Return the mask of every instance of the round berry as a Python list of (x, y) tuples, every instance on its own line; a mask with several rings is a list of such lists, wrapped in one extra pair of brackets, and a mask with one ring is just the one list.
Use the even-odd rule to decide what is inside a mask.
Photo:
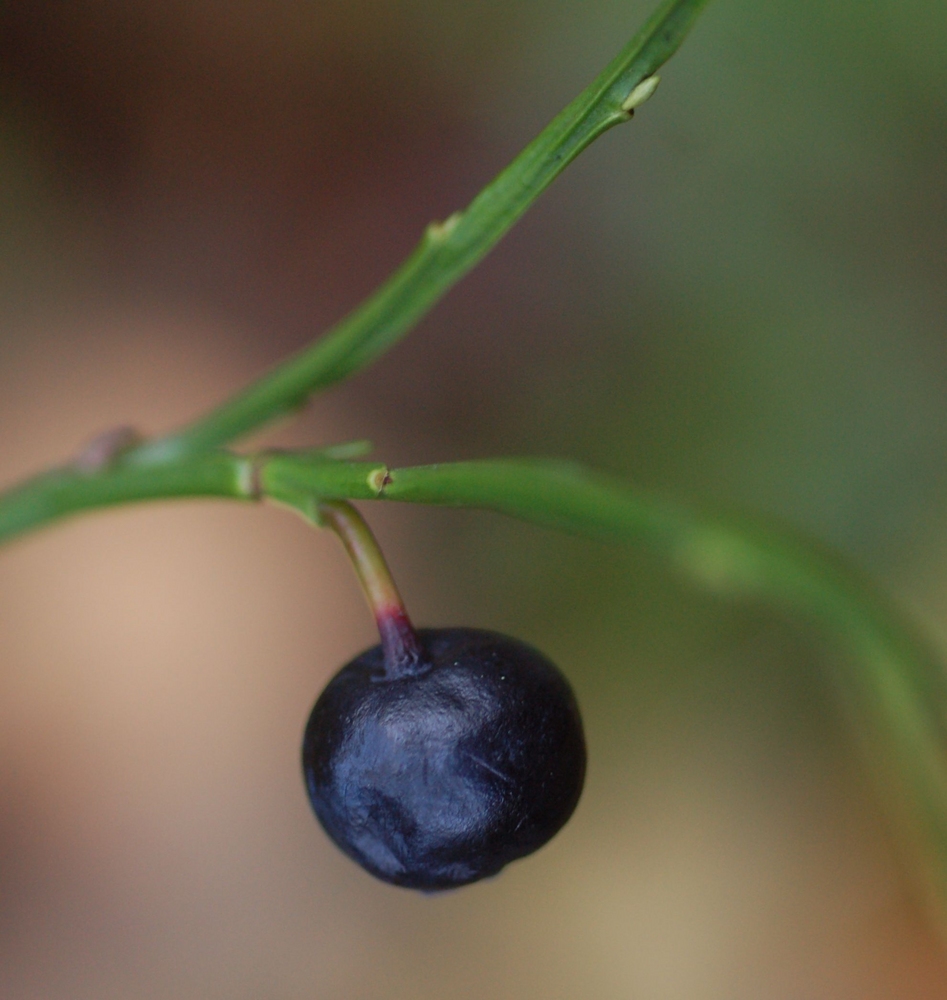
[(491, 632), (466, 628), (419, 629), (420, 661), (394, 677), (386, 669), (381, 645), (367, 650), (340, 670), (318, 698), (305, 730), (302, 765), (312, 806), (326, 831), (341, 849), (375, 876), (394, 884), (424, 890), (447, 889), (493, 875), (511, 861), (537, 850), (565, 824), (578, 802), (584, 780), (586, 752), (579, 710), (567, 681), (551, 662), (525, 643)]

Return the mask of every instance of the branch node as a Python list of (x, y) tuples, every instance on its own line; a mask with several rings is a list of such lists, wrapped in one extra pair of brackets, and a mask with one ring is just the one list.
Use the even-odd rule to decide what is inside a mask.
[(254, 501), (259, 501), (263, 500), (262, 469), (263, 465), (272, 453), (271, 449), (243, 457), (237, 464), (237, 487), (239, 495)]
[(367, 480), (368, 486), (376, 496), (381, 496), (385, 488), (392, 480), (388, 469), (385, 465), (375, 469), (368, 475)]
[(458, 211), (453, 213), (443, 221), (432, 221), (427, 228), (427, 235), (430, 242), (435, 243), (444, 243), (458, 226), (463, 217), (463, 212)]
[(655, 73), (637, 84), (626, 98), (621, 105), (621, 109), (631, 116), (636, 108), (643, 104), (653, 95), (660, 81), (660, 77)]
[(138, 431), (130, 426), (122, 425), (105, 431), (97, 435), (85, 445), (71, 464), (74, 469), (85, 474), (92, 474), (100, 472), (110, 467), (125, 453), (140, 444), (144, 439)]

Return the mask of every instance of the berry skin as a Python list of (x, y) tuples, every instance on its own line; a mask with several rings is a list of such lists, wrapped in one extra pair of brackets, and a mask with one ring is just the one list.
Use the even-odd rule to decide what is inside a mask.
[(539, 849), (566, 823), (578, 801), (585, 776), (586, 754), (581, 721), (573, 692), (556, 667), (530, 646), (497, 633), (466, 628), (422, 629), (417, 633), (422, 659), (408, 673), (387, 674), (381, 645), (367, 650), (340, 670), (318, 698), (307, 725), (303, 745), (303, 770), (313, 808), (328, 834), (344, 852), (380, 879), (401, 886), (430, 891), (460, 886), (498, 873), (507, 863)]

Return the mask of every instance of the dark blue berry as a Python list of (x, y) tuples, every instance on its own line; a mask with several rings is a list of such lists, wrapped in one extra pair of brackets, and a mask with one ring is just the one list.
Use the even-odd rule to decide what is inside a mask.
[(372, 647), (341, 669), (318, 698), (306, 728), (303, 747), (304, 774), (312, 805), (327, 833), (341, 849), (375, 876), (393, 884), (424, 890), (447, 889), (497, 874), (507, 863), (539, 849), (565, 824), (578, 802), (584, 780), (586, 753), (578, 706), (566, 680), (552, 663), (528, 645), (493, 632), (464, 628), (418, 630), (422, 659), (414, 670), (394, 678), (386, 675), (382, 647)]

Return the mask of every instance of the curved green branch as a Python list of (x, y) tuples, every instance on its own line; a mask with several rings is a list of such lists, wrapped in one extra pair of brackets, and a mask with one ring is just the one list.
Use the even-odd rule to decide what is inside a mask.
[(927, 886), (932, 886), (941, 915), (947, 908), (947, 671), (902, 612), (838, 556), (782, 525), (700, 511), (653, 496), (569, 463), (539, 460), (491, 460), (390, 470), (381, 463), (340, 461), (322, 452), (273, 452), (251, 457), (212, 452), (159, 467), (116, 466), (91, 472), (69, 467), (47, 473), (0, 497), (0, 541), (82, 511), (135, 501), (193, 497), (220, 497), (246, 501), (269, 500), (311, 516), (314, 505), (325, 499), (373, 499), (487, 509), (569, 533), (645, 546), (699, 587), (727, 596), (763, 601), (814, 627), (840, 650), (836, 681), (876, 770), (884, 779), (897, 823), (911, 834), (904, 841), (922, 846)]
[(416, 250), (384, 284), (331, 331), (203, 417), (169, 437), (144, 444), (129, 455), (127, 460), (148, 465), (223, 446), (302, 406), (312, 394), (346, 378), (375, 361), (419, 321), (448, 290), (487, 254), (570, 162), (601, 134), (631, 117), (635, 105), (648, 97), (652, 88), (636, 89), (676, 52), (707, 0), (665, 0), (621, 53), (606, 68), (464, 211), (456, 213), (443, 222), (430, 224)]
[(676, 50), (707, 0), (666, 0), (624, 51), (466, 210), (428, 228), (418, 248), (388, 282), (328, 334), (219, 407), (172, 436), (122, 452), (122, 435), (69, 465), (38, 476), (0, 495), (0, 542), (78, 512), (138, 501), (190, 497), (216, 497), (247, 501), (267, 499), (308, 514), (320, 499), (377, 499), (485, 508), (560, 530), (647, 546), (703, 589), (765, 601), (809, 622), (840, 648), (838, 685), (861, 721), (867, 749), (898, 803), (896, 815), (923, 847), (941, 916), (947, 907), (947, 672), (899, 611), (838, 558), (784, 527), (703, 513), (653, 497), (564, 463), (536, 461), (485, 461), (393, 470), (378, 463), (342, 461), (361, 453), (358, 443), (335, 451), (237, 456), (218, 448), (303, 404), (313, 392), (339, 381), (372, 362), (400, 338), (461, 277), (485, 255), (565, 167), (599, 135), (628, 117), (653, 89), (653, 74)]
[(561, 462), (485, 461), (393, 470), (381, 494), (386, 499), (488, 509), (566, 532), (645, 545), (700, 587), (729, 596), (763, 601), (816, 628), (842, 655), (834, 658), (836, 686), (876, 776), (881, 779), (890, 813), (903, 834), (902, 843), (913, 848), (923, 876), (920, 883), (942, 922), (947, 911), (947, 673), (943, 663), (899, 608), (839, 556), (785, 526), (735, 516), (713, 516), (642, 493), (616, 481)]
[[(312, 497), (368, 499), (377, 497), (386, 469), (378, 463), (360, 463), (335, 460), (328, 451), (297, 452), (291, 455), (274, 452), (242, 457), (222, 450), (191, 456), (181, 461), (153, 466), (117, 464), (89, 472), (75, 465), (64, 466), (39, 475), (0, 495), (0, 544), (52, 522), (95, 509), (153, 500), (210, 498), (257, 501), (264, 497), (291, 507), (300, 507), (303, 498), (291, 479), (286, 483), (281, 475), (285, 465), (294, 469), (301, 464), (307, 471), (306, 502)], [(267, 487), (260, 481), (265, 472)]]
[[(569, 463), (539, 460), (493, 460), (389, 470), (380, 489), (379, 499), (486, 509), (573, 534), (646, 546), (699, 587), (725, 596), (762, 601), (817, 629), (838, 651), (835, 681), (876, 775), (882, 779), (893, 819), (906, 835), (902, 842), (918, 848), (924, 875), (921, 883), (931, 894), (942, 919), (947, 907), (947, 675), (942, 661), (917, 633), (905, 614), (838, 555), (783, 525), (729, 515), (714, 515), (667, 501)], [(291, 461), (282, 471), (283, 483), (304, 492), (308, 477), (305, 462)]]

